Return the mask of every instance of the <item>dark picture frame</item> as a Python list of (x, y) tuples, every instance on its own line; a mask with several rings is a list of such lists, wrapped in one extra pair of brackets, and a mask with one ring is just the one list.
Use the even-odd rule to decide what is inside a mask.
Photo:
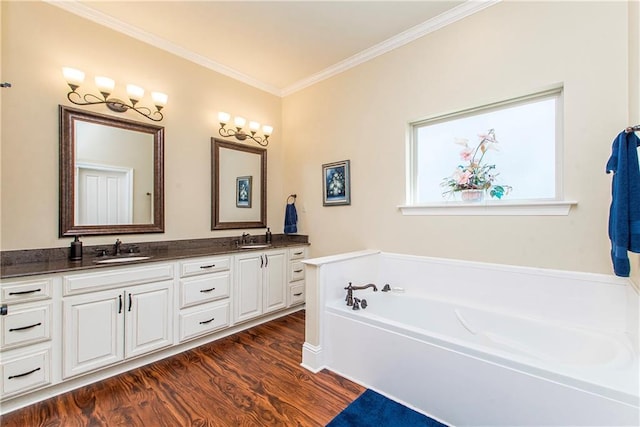
[(244, 176), (236, 178), (236, 207), (241, 208), (251, 208), (252, 204), (252, 176)]
[(323, 187), (323, 206), (329, 206), (350, 205), (351, 201), (350, 178), (350, 159), (336, 162), (324, 164), (322, 165)]

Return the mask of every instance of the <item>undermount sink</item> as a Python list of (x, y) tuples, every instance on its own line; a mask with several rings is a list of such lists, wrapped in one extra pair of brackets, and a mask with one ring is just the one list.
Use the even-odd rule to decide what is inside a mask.
[(122, 257), (108, 258), (95, 261), (94, 262), (98, 264), (124, 263), (128, 262), (139, 261), (149, 259), (152, 257), (150, 256), (124, 256)]
[(239, 245), (238, 248), (241, 249), (260, 249), (267, 248), (271, 246), (271, 244), (247, 244), (243, 245)]

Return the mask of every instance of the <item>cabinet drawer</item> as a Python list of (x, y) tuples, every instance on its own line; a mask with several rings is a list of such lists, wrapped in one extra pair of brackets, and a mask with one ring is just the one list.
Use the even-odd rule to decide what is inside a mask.
[(63, 276), (64, 296), (101, 290), (124, 287), (128, 286), (174, 279), (174, 264), (157, 264), (140, 267), (121, 268), (110, 270), (100, 270), (96, 272), (90, 273)]
[(180, 271), (181, 277), (186, 277), (205, 274), (215, 272), (229, 270), (230, 266), (230, 257), (210, 257), (208, 258), (201, 258), (196, 260), (181, 262), (180, 265)]
[(289, 268), (289, 281), (296, 281), (304, 279), (304, 266), (302, 262), (296, 261), (298, 262), (291, 262)]
[(297, 304), (301, 304), (305, 302), (305, 283), (301, 282), (290, 286), (289, 289), (289, 306), (295, 305)]
[(51, 348), (9, 359), (3, 359), (0, 366), (2, 382), (1, 397), (3, 398), (33, 389), (50, 383), (50, 372)]
[(230, 289), (230, 272), (225, 272), (217, 273), (193, 278), (180, 280), (180, 307), (182, 308), (220, 299), (228, 297)]
[(179, 317), (180, 331), (180, 342), (208, 333), (226, 326), (229, 324), (229, 305), (226, 301), (225, 303), (214, 305), (210, 305), (207, 307), (198, 307), (194, 310), (186, 310), (180, 313)]
[(289, 259), (292, 260), (302, 259), (305, 258), (305, 254), (306, 252), (305, 248), (301, 247), (296, 247), (298, 248), (293, 248), (289, 249)]
[(3, 283), (0, 300), (4, 303), (18, 303), (51, 298), (52, 286), (52, 279), (44, 279), (40, 280)]
[(52, 306), (51, 302), (46, 304), (32, 305), (27, 307), (23, 306), (17, 309), (9, 308), (9, 313), (5, 316), (0, 316), (0, 321), (2, 324), (2, 335), (0, 343), (1, 348), (13, 347), (42, 341), (49, 340), (51, 336), (51, 326)]

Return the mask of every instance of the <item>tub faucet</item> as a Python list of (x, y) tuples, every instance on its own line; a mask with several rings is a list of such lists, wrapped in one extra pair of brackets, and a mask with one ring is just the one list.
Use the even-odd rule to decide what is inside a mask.
[(349, 285), (343, 289), (347, 290), (347, 294), (345, 299), (347, 307), (348, 306), (353, 306), (354, 301), (353, 300), (353, 287), (351, 282), (349, 282)]
[(117, 256), (121, 254), (121, 247), (120, 249), (122, 242), (121, 243), (120, 239), (117, 239), (114, 245), (114, 255)]
[(369, 284), (361, 286), (352, 286), (352, 290), (361, 290), (369, 288), (373, 288), (374, 293), (375, 292), (379, 291), (378, 290), (375, 284), (371, 283), (369, 283)]

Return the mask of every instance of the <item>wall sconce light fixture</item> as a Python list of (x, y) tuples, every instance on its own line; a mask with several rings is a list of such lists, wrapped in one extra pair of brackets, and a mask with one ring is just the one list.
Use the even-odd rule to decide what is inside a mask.
[(111, 111), (122, 113), (128, 110), (132, 110), (153, 121), (160, 121), (163, 119), (162, 108), (166, 105), (168, 97), (166, 94), (158, 92), (151, 92), (152, 99), (156, 109), (153, 111), (146, 107), (135, 106), (144, 95), (144, 89), (138, 86), (130, 84), (126, 86), (129, 99), (132, 104), (128, 104), (118, 98), (109, 98), (115, 86), (114, 80), (102, 76), (95, 77), (95, 82), (102, 97), (89, 93), (82, 95), (76, 91), (84, 81), (85, 73), (76, 69), (65, 67), (63, 70), (63, 74), (71, 90), (67, 95), (68, 100), (77, 105), (88, 105), (105, 104)]
[(249, 133), (245, 133), (243, 129), (246, 123), (246, 119), (238, 116), (234, 118), (234, 123), (235, 129), (225, 127), (228, 123), (231, 117), (227, 112), (219, 112), (218, 117), (220, 125), (219, 134), (224, 137), (228, 137), (235, 136), (238, 140), (243, 141), (248, 138), (251, 139), (260, 145), (266, 147), (268, 144), (268, 137), (272, 134), (273, 128), (267, 125), (262, 126), (263, 137), (257, 136), (255, 135), (260, 129), (260, 123), (253, 121), (249, 121)]

